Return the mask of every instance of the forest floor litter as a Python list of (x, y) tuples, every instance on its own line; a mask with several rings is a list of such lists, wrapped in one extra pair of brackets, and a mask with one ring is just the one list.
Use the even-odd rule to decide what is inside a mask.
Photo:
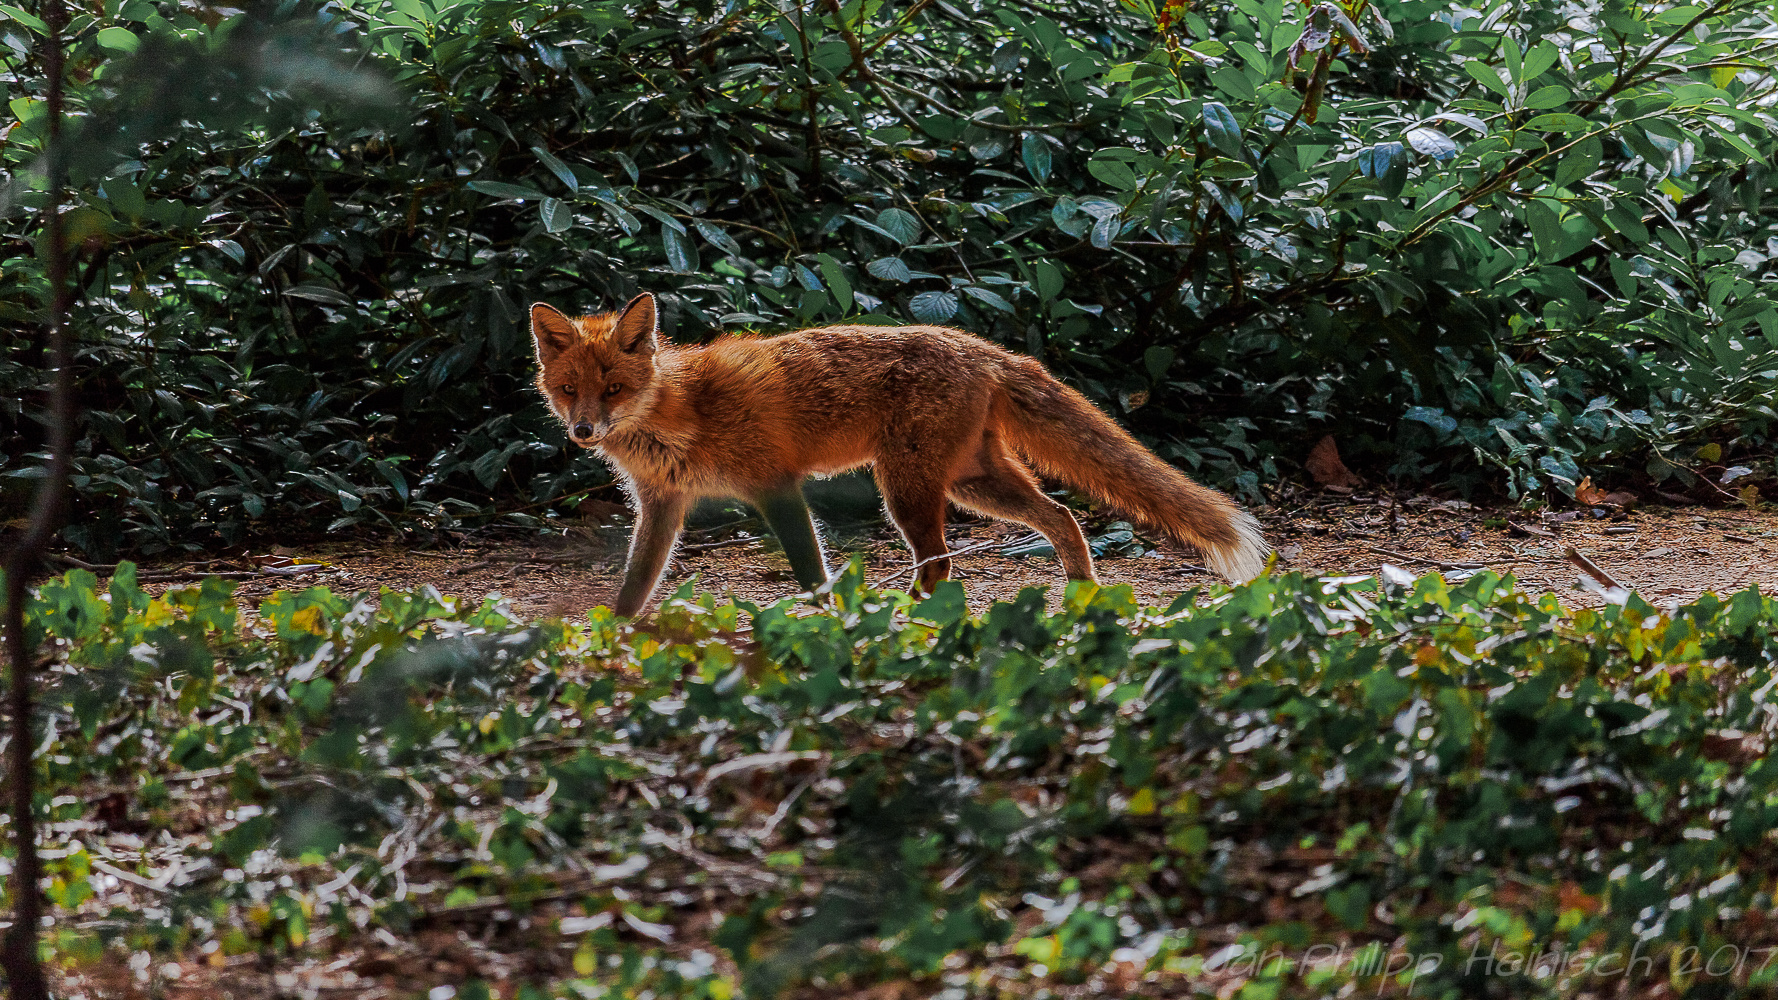
[[(1661, 607), (1692, 601), (1705, 592), (1724, 593), (1756, 584), (1769, 593), (1777, 587), (1778, 509), (1637, 506), (1535, 511), (1426, 496), (1300, 491), (1286, 501), (1255, 509), (1277, 554), (1276, 569), (1326, 576), (1376, 575), (1388, 564), (1416, 576), (1437, 569), (1453, 580), (1481, 570), (1513, 574), (1529, 592), (1553, 592), (1570, 607), (1598, 606), (1598, 588), (1584, 589), (1571, 549), (1614, 581)], [(358, 542), (323, 543), (226, 557), (143, 559), (139, 571), (143, 582), (156, 590), (216, 574), (236, 581), (239, 596), (251, 603), (275, 591), (319, 585), (342, 591), (433, 586), (443, 593), (480, 600), (496, 594), (521, 615), (583, 620), (587, 610), (611, 600), (621, 580), (626, 528), (609, 526), (594, 530), (575, 528), (562, 538), (473, 533), (432, 548)], [(688, 533), (658, 594), (665, 596), (695, 576), (697, 590), (766, 605), (798, 591), (783, 556), (755, 520)], [(1059, 601), (1064, 580), (1053, 556), (1024, 554), (1034, 536), (1022, 526), (953, 513), (948, 535), (955, 558), (953, 570), (977, 612), (1030, 586), (1049, 587), (1052, 607)], [(1094, 560), (1102, 585), (1130, 584), (1143, 605), (1166, 607), (1180, 592), (1218, 582), (1190, 550), (1159, 548), (1141, 534), (1126, 542), (1114, 522), (1083, 516), (1089, 539), (1112, 552)], [(830, 565), (861, 553), (871, 586), (906, 588), (912, 557), (885, 524), (828, 540)]]

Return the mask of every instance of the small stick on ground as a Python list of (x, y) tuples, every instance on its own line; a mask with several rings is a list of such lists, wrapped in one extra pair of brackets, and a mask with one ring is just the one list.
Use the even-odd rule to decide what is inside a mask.
[(758, 536), (745, 535), (711, 542), (687, 544), (680, 545), (678, 551), (682, 553), (689, 553), (704, 552), (757, 542), (761, 540)]
[(294, 578), (295, 574), (271, 574), (258, 571), (234, 571), (193, 570), (189, 571), (147, 572), (140, 574), (137, 579), (141, 583), (201, 580), (210, 577), (225, 579), (241, 579)]
[(1625, 590), (1631, 589), (1616, 580), (1602, 568), (1571, 546), (1566, 549), (1565, 554), (1567, 560), (1604, 587)]
[(1445, 562), (1427, 557), (1417, 556), (1385, 548), (1372, 546), (1368, 551), (1378, 554), (1386, 555), (1406, 561), (1424, 563), (1435, 567), (1441, 570), (1453, 571), (1460, 570), (1479, 570), (1487, 568), (1487, 563), (1455, 563)]
[(954, 558), (996, 547), (1013, 547), (1034, 540), (1040, 536), (1036, 533), (1030, 534), (1010, 541), (1003, 539), (991, 539), (958, 549), (945, 552), (926, 558), (895, 572), (884, 578), (875, 585), (877, 589), (883, 589), (892, 581), (905, 574), (912, 573), (930, 563), (943, 559)]

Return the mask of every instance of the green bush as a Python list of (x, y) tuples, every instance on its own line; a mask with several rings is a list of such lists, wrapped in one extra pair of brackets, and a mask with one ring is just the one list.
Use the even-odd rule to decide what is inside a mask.
[[(542, 525), (606, 479), (596, 460), (568, 453), (531, 393), (523, 307), (535, 298), (590, 311), (653, 290), (675, 339), (838, 321), (953, 323), (1041, 357), (1177, 461), (1250, 494), (1328, 430), (1388, 475), (1496, 487), (1515, 497), (1569, 491), (1585, 473), (1718, 478), (1729, 453), (1767, 452), (1778, 325), (1770, 292), (1771, 4), (1741, 0), (1695, 5), (1401, 2), (1118, 5), (1017, 0), (820, 6), (385, 0), (260, 8), (233, 17), (143, 0), (78, 13), (68, 79), (81, 130), (74, 167), (83, 430), (75, 543), (96, 554), (238, 540), (256, 524), (445, 528), (468, 516)], [(0, 37), (24, 70), (9, 74), (8, 219), (40, 252), (8, 259), (0, 314), (23, 323), (40, 311), (41, 80), (35, 17), (6, 7)], [(23, 406), (0, 407), (0, 474), (28, 477), (38, 433)], [(0, 361), (0, 399), (30, 398), (36, 349), (23, 340)]]
[[(682, 589), (649, 627), (624, 624), (595, 608), (587, 625), (517, 622), (494, 601), (477, 607), (433, 593), (277, 593), (248, 614), (215, 579), (150, 600), (125, 571), (104, 592), (82, 571), (45, 583), (29, 610), (30, 639), (56, 651), (37, 764), (58, 908), (52, 946), (75, 967), (120, 949), (188, 963), (211, 951), (293, 959), (436, 926), (470, 929), (496, 950), (573, 954), (572, 969), (535, 977), (535, 996), (598, 984), (670, 995), (766, 995), (816, 982), (849, 991), (905, 977), (989, 997), (1073, 984), (1178, 995), (1335, 995), (1345, 983), (1443, 996), (1553, 996), (1625, 986), (1747, 996), (1766, 990), (1778, 771), (1767, 760), (1778, 606), (1754, 589), (1661, 612), (1640, 601), (1572, 614), (1491, 574), (1390, 583), (1283, 578), (1181, 597), (1164, 613), (1136, 608), (1127, 589), (1074, 584), (1054, 614), (1036, 589), (973, 617), (953, 582), (926, 600), (864, 590), (855, 565), (817, 608), (719, 603)], [(1636, 956), (1633, 978), (1572, 964), (1574, 954)], [(107, 879), (105, 864), (140, 878), (184, 872), (153, 895)], [(157, 846), (133, 861), (105, 832), (123, 829)], [(1531, 952), (1571, 956), (1561, 977), (1531, 971)]]

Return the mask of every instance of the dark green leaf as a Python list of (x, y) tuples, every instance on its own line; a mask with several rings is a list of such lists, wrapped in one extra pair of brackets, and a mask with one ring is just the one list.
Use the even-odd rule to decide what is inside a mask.
[(1407, 131), (1406, 136), (1407, 142), (1415, 151), (1439, 161), (1449, 160), (1455, 157), (1458, 151), (1457, 144), (1443, 132), (1429, 127), (1418, 127)]
[(694, 269), (692, 250), (681, 232), (669, 225), (662, 223), (661, 230), (664, 248), (668, 263), (675, 271), (686, 272)]
[(1245, 158), (1242, 130), (1237, 120), (1227, 106), (1219, 102), (1211, 101), (1205, 103), (1202, 110), (1202, 117), (1206, 130), (1206, 134), (1213, 146), (1225, 155), (1238, 160)]
[(909, 212), (898, 208), (888, 208), (879, 213), (876, 220), (877, 226), (903, 245), (910, 245), (918, 240), (921, 230), (919, 220)]
[(912, 279), (911, 270), (900, 258), (886, 257), (871, 261), (867, 266), (867, 271), (874, 276), (882, 279), (904, 283)]
[(573, 222), (573, 212), (571, 206), (564, 202), (553, 198), (544, 198), (539, 206), (540, 218), (546, 230), (552, 233), (560, 233), (569, 229)]
[(541, 163), (565, 185), (573, 192), (579, 192), (579, 183), (578, 179), (565, 163), (541, 147), (533, 146), (531, 150)]
[(1048, 139), (1040, 133), (1026, 132), (1022, 142), (1022, 160), (1029, 175), (1039, 184), (1046, 183), (1050, 177), (1052, 162), (1051, 152)]
[(949, 292), (928, 291), (916, 294), (910, 301), (910, 312), (918, 322), (930, 324), (941, 324), (951, 319), (957, 313), (958, 303), (957, 296)]
[(545, 197), (542, 193), (530, 187), (500, 181), (474, 180), (466, 185), (470, 190), (502, 199), (508, 199), (540, 201)]

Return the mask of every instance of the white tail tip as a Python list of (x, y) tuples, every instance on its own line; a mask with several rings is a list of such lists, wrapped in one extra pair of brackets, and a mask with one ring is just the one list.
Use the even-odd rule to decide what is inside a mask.
[(1210, 568), (1233, 583), (1245, 583), (1259, 576), (1265, 570), (1271, 551), (1263, 536), (1259, 522), (1243, 510), (1234, 516), (1233, 524), (1238, 540), (1232, 544), (1210, 548), (1204, 552)]

